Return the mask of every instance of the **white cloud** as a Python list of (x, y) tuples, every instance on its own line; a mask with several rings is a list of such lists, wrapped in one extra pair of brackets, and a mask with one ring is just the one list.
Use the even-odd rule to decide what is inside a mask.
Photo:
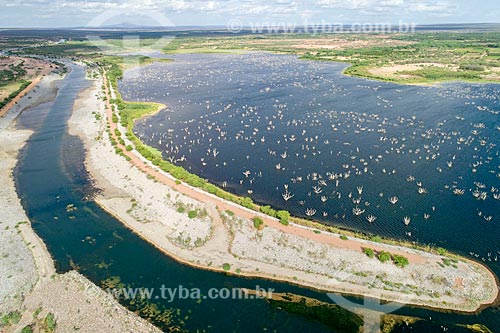
[(317, 4), (325, 8), (339, 8), (355, 10), (371, 10), (373, 11), (390, 10), (398, 9), (402, 11), (406, 11), (410, 10), (420, 12), (428, 12), (447, 11), (455, 9), (457, 7), (451, 1), (447, 0), (438, 1), (428, 0), (385, 0), (381, 1), (373, 0), (319, 0)]
[[(187, 24), (191, 25), (218, 24), (224, 25), (231, 18), (241, 19), (245, 24), (260, 22), (280, 21), (299, 24), (306, 20), (310, 22), (340, 22), (346, 23), (361, 22), (396, 22), (400, 20), (423, 23), (437, 23), (449, 21), (477, 21), (489, 16), (498, 8), (497, 0), (482, 0), (473, 5), (465, 0), (274, 0), (9, 0), (0, 0), (5, 2), (0, 13), (0, 25), (15, 25), (41, 22), (45, 24), (84, 25), (102, 12), (112, 10), (124, 10), (131, 14), (137, 14), (143, 11), (156, 11), (165, 15), (178, 25)], [(50, 16), (59, 17), (53, 21), (36, 19)]]
[(318, 3), (319, 6), (327, 8), (333, 8), (356, 9), (365, 9), (370, 6), (376, 3), (377, 3), (377, 1), (371, 0), (345, 0), (347, 1), (341, 0), (319, 0)]

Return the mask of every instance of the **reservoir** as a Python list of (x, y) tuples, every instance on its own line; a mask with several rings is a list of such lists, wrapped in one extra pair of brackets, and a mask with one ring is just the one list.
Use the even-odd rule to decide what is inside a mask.
[[(281, 192), (275, 191), (276, 186), (281, 191), (284, 182), (289, 183), (296, 197), (285, 204), (295, 205), (309, 208), (319, 207), (314, 194), (308, 195), (308, 188), (312, 183), (314, 177), (309, 176), (310, 182), (306, 175), (316, 172), (323, 177), (315, 180), (326, 179), (326, 167), (336, 173), (346, 163), (344, 155), (340, 154), (339, 159), (325, 158), (322, 165), (320, 161), (299, 163), (299, 158), (295, 154), (302, 150), (301, 146), (287, 149), (287, 157), (283, 159), (280, 155), (285, 149), (278, 150), (278, 146), (284, 144), (283, 134), (287, 134), (287, 141), (292, 134), (281, 127), (280, 123), (296, 120), (295, 142), (301, 140), (300, 144), (310, 144), (307, 156), (327, 155), (327, 152), (322, 146), (328, 140), (337, 146), (334, 151), (347, 149), (344, 141), (339, 141), (340, 145), (334, 140), (350, 141), (358, 138), (357, 142), (351, 144), (350, 149), (360, 148), (360, 154), (348, 164), (359, 163), (361, 158), (368, 159), (371, 153), (364, 143), (373, 141), (345, 130), (345, 135), (338, 138), (319, 137), (324, 131), (320, 130), (321, 126), (332, 125), (314, 113), (318, 103), (326, 103), (318, 97), (313, 101), (311, 95), (302, 95), (303, 103), (288, 101), (288, 97), (301, 98), (290, 91), (281, 91), (271, 98), (244, 97), (246, 93), (251, 94), (272, 93), (278, 83), (278, 77), (271, 85), (268, 81), (273, 78), (266, 78), (259, 74), (260, 68), (257, 64), (267, 64), (260, 59), (246, 60), (244, 55), (233, 55), (240, 58), (220, 59), (227, 56), (191, 55), (172, 64), (152, 65), (145, 70), (151, 72), (140, 80), (148, 80), (149, 90), (141, 88), (144, 83), (136, 79), (122, 82), (121, 87), (124, 97), (136, 100), (152, 100), (166, 103), (171, 109), (138, 123), (137, 131), (148, 144), (157, 145), (170, 157), (170, 147), (178, 146), (178, 156), (186, 155), (187, 162), (181, 162), (193, 171), (217, 183), (227, 182), (227, 187), (236, 193), (248, 192), (249, 182), (240, 184), (241, 170), (247, 168), (251, 172), (258, 175), (259, 169), (263, 170), (263, 177), (256, 177), (252, 184), (255, 201), (267, 202), (277, 207), (285, 205), (280, 202)], [(326, 294), (286, 284), (256, 279), (249, 279), (196, 269), (178, 263), (162, 253), (127, 229), (117, 220), (108, 214), (92, 201), (93, 188), (83, 164), (84, 150), (81, 142), (67, 133), (67, 121), (71, 114), (74, 101), (78, 94), (89, 86), (83, 67), (72, 65), (72, 70), (66, 78), (58, 83), (59, 91), (54, 101), (37, 106), (25, 112), (19, 120), (19, 124), (29, 124), (34, 132), (22, 152), (15, 173), (16, 185), (24, 206), (35, 230), (45, 242), (55, 261), (60, 273), (74, 268), (102, 287), (120, 285), (144, 288), (177, 287), (182, 285), (187, 288), (199, 288), (205, 292), (210, 288), (225, 288), (242, 287), (254, 289), (257, 285), (262, 288), (273, 288), (277, 292), (289, 292), (328, 301)], [(413, 216), (422, 206), (427, 210), (437, 205), (436, 212), (443, 212), (442, 204), (454, 202), (455, 196), (445, 196), (450, 189), (442, 189), (440, 200), (436, 199), (437, 193), (433, 191), (440, 186), (433, 184), (451, 183), (458, 177), (455, 173), (447, 178), (433, 181), (431, 176), (438, 171), (426, 172), (425, 168), (406, 169), (406, 158), (395, 165), (397, 171), (395, 175), (407, 177), (411, 175), (415, 177), (414, 188), (406, 194), (396, 191), (399, 187), (399, 180), (390, 186), (379, 203), (374, 198), (375, 189), (381, 188), (380, 183), (363, 182), (355, 177), (355, 169), (351, 170), (351, 175), (342, 186), (349, 188), (355, 184), (363, 187), (363, 194), (373, 207), (380, 205), (380, 212), (387, 208), (382, 207), (387, 201), (387, 194), (397, 195), (404, 204), (402, 214), (410, 214), (413, 219), (408, 229), (413, 231), (420, 242), (431, 242), (464, 253), (470, 250), (487, 257), (487, 252), (498, 252), (498, 206), (492, 205), (493, 193), (489, 193), (487, 199), (479, 201), (471, 211), (477, 215), (476, 208), (490, 216), (497, 216), (488, 222), (474, 220), (473, 224), (466, 219), (469, 215), (461, 216), (462, 211), (459, 206), (450, 206), (449, 214), (456, 214), (454, 219), (443, 219), (434, 213), (428, 225)], [(171, 303), (164, 299), (153, 299), (147, 304), (124, 301), (124, 305), (146, 317), (165, 331), (176, 329), (188, 332), (257, 332), (261, 331), (282, 332), (328, 332), (332, 330), (318, 322), (296, 314), (289, 313), (279, 308), (273, 308), (265, 300), (177, 300)], [(495, 92), (496, 86), (467, 87), (455, 85), (441, 89), (413, 87), (408, 88), (343, 77), (339, 73), (343, 65), (333, 64), (324, 64), (333, 68), (322, 69), (325, 75), (338, 76), (341, 83), (350, 84), (353, 91), (356, 85), (368, 85), (372, 89), (377, 86), (383, 99), (389, 100), (381, 93), (395, 94), (415, 100), (414, 106), (420, 105), (419, 92), (424, 91), (433, 96), (421, 99), (436, 105), (437, 115), (426, 115), (438, 123), (444, 122), (444, 110), (437, 107), (440, 103), (434, 102), (450, 98), (456, 102), (457, 116), (468, 117), (468, 109), (473, 115), (462, 123), (462, 127), (455, 128), (463, 135), (473, 135), (475, 140), (469, 139), (465, 155), (456, 154), (456, 165), (465, 165), (478, 159), (483, 162), (472, 176), (467, 173), (463, 175), (463, 183), (457, 184), (468, 190), (465, 186), (480, 180), (488, 186), (488, 192), (498, 179), (490, 170), (498, 165), (498, 153), (495, 147), (491, 147), (500, 132), (495, 132), (494, 123), (498, 116), (491, 113), (475, 110), (473, 106), (459, 103), (471, 94), (482, 102), (476, 106), (484, 106), (487, 100), (489, 110), (494, 112), (496, 105)], [(397, 314), (413, 315), (427, 319), (432, 317), (432, 321), (423, 321), (415, 326), (416, 331), (435, 329), (434, 323), (482, 323), (493, 329), (500, 327), (498, 308), (490, 308), (477, 315), (468, 315), (448, 314), (417, 308), (402, 308)], [(329, 216), (333, 218), (338, 210), (339, 219), (334, 222), (328, 218), (328, 223), (345, 224), (353, 229), (361, 229), (387, 235), (394, 235), (404, 237), (406, 230), (401, 222), (395, 220), (385, 221), (383, 213), (378, 213), (377, 222), (373, 225), (368, 224), (363, 220), (347, 225), (348, 221), (353, 221), (350, 211), (351, 207), (344, 203), (344, 213), (340, 205), (332, 205), (333, 199), (327, 198)], [(410, 118), (417, 110), (407, 116), (400, 127), (392, 126), (397, 116), (392, 114), (386, 129), (386, 137), (402, 140), (402, 133), (399, 132), (402, 128), (408, 137), (406, 148), (411, 144), (414, 150), (419, 143), (409, 139), (413, 132), (418, 130), (419, 136), (425, 129), (411, 128), (423, 120)], [(226, 75), (225, 80), (233, 83), (224, 88), (223, 79), (218, 77), (224, 61), (242, 62), (238, 81)], [(199, 150), (195, 149), (195, 145), (189, 146), (180, 134), (183, 128), (190, 126), (203, 126), (201, 130), (187, 128), (193, 138), (200, 139)], [(249, 111), (249, 106), (243, 111), (243, 106), (250, 103), (245, 102), (245, 98), (254, 103), (253, 108), (260, 109), (259, 103), (273, 103), (270, 109), (262, 107), (261, 125), (254, 119), (256, 111)], [(409, 200), (417, 189), (417, 181), (424, 181), (429, 195), (417, 197), (428, 201), (416, 203)], [(318, 96), (322, 96), (328, 92), (322, 90), (321, 77), (312, 75), (304, 84), (320, 91)], [(254, 135), (256, 143), (251, 146), (252, 134), (257, 127), (262, 135), (268, 126), (279, 128), (274, 134), (265, 134), (265, 141), (261, 142), (261, 136)], [(256, 89), (243, 93), (248, 85), (252, 87), (251, 83), (245, 82), (249, 76), (248, 70), (255, 70), (254, 77), (262, 81), (253, 83)], [(337, 112), (339, 130), (343, 132), (348, 120), (342, 118), (342, 103), (338, 104)], [(300, 111), (303, 118), (302, 125), (312, 132), (304, 133), (312, 138), (313, 142), (306, 141), (301, 134), (303, 129), (297, 117)], [(232, 139), (215, 141), (216, 137), (213, 132), (207, 136), (207, 132), (218, 127), (217, 133), (227, 132), (224, 137)], [(235, 145), (233, 150), (229, 150), (229, 145), (241, 130), (242, 146)], [(214, 158), (221, 160), (215, 162), (205, 157), (208, 147), (212, 157), (214, 147), (221, 153)], [(447, 149), (451, 151), (453, 144), (449, 143), (439, 143), (443, 150), (440, 154), (449, 158)], [(200, 73), (219, 80), (216, 88), (210, 87), (211, 81), (198, 77)], [(278, 70), (281, 61), (270, 59), (281, 80), (288, 85), (282, 78), (284, 74)], [(289, 66), (306, 63), (284, 55)], [(354, 105), (352, 110), (357, 110), (356, 106), (363, 94), (359, 92), (350, 100)], [(226, 124), (220, 115), (224, 113), (224, 109), (229, 104), (233, 104), (225, 111), (232, 110), (232, 118), (225, 114)], [(164, 315), (147, 317), (152, 306)], [(192, 95), (180, 93), (193, 85), (198, 88)], [(499, 271), (497, 261), (486, 262), (498, 275)], [(284, 111), (292, 105), (303, 106), (292, 114)], [(198, 70), (189, 72), (188, 66), (202, 66), (206, 71)], [(275, 166), (278, 155), (282, 160), (283, 167), (279, 170)], [(445, 123), (438, 135), (442, 136), (450, 130)], [(463, 96), (450, 93), (446, 96), (446, 91), (462, 92), (463, 89), (467, 89)], [(481, 155), (476, 159), (469, 159), (469, 148), (476, 152), (472, 156)], [(299, 178), (301, 174), (303, 178), (302, 182), (291, 183), (290, 178)], [(209, 130), (205, 116), (216, 124)], [(283, 171), (286, 176), (277, 177), (271, 171)], [(227, 169), (222, 173), (220, 169), (223, 161), (227, 161)], [(248, 113), (248, 118), (242, 123), (240, 118), (243, 112)], [(265, 115), (266, 112), (277, 113), (275, 120), (270, 124), (273, 115)], [(286, 207), (299, 216), (302, 208), (293, 209)], [(367, 87), (364, 95), (376, 96)], [(464, 329), (454, 328), (447, 332), (464, 332)], [(276, 177), (277, 179), (265, 187), (264, 182)], [(382, 148), (391, 150), (387, 142), (382, 142)], [(304, 76), (298, 76), (296, 81), (299, 86)], [(467, 200), (471, 193), (465, 193), (461, 199)], [(256, 151), (248, 150), (247, 145), (260, 149)], [(163, 75), (168, 75), (169, 71), (173, 73), (168, 81)], [(255, 68), (248, 67), (248, 61), (253, 61)], [(204, 116), (197, 124), (191, 120), (198, 118)], [(276, 156), (269, 154), (268, 149), (276, 151)], [(338, 190), (351, 200), (344, 189)], [(165, 135), (162, 144), (157, 143), (162, 135)], [(481, 134), (472, 134), (467, 131), (477, 130)], [(390, 208), (399, 213), (400, 208), (397, 206)], [(377, 180), (386, 178), (373, 175), (373, 179)], [(396, 112), (388, 107), (388, 115)], [(297, 201), (306, 201), (303, 206), (298, 205)], [(480, 127), (472, 129), (470, 124), (476, 124)], [(483, 146), (479, 140), (485, 139), (487, 143)], [(377, 171), (378, 167), (370, 165), (370, 169)], [(424, 123), (435, 124), (426, 118)], [(396, 92), (395, 89), (404, 89), (403, 93)], [(213, 147), (210, 146), (209, 137), (212, 137)], [(398, 331), (409, 331), (406, 326)], [(235, 105), (237, 96), (241, 105)], [(343, 87), (331, 86), (332, 89), (341, 89)], [(289, 156), (296, 156), (296, 160), (288, 159)], [(312, 102), (311, 109), (304, 107)], [(213, 173), (203, 171), (205, 167)], [(248, 128), (246, 120), (252, 123)], [(151, 125), (157, 122), (158, 128)], [(204, 132), (207, 139), (206, 143), (203, 136)], [(355, 185), (351, 192), (357, 191)], [(369, 132), (374, 138), (376, 133)], [(210, 65), (220, 69), (211, 69)], [(262, 149), (259, 144), (266, 144)], [(228, 177), (222, 178), (224, 172)], [(357, 180), (352, 183), (348, 182), (353, 179)], [(177, 75), (180, 81), (174, 80)], [(324, 187), (332, 187), (329, 183)], [(349, 96), (349, 91), (343, 92)], [(415, 125), (409, 125), (411, 120)], [(245, 157), (251, 155), (251, 160)], [(329, 109), (328, 104), (323, 107)], [(332, 112), (330, 117), (336, 116)], [(317, 153), (318, 148), (322, 154)], [(353, 125), (355, 120), (350, 120)], [(320, 66), (316, 63), (312, 66)], [(311, 122), (316, 125), (310, 126)], [(395, 97), (392, 101), (396, 103)]]

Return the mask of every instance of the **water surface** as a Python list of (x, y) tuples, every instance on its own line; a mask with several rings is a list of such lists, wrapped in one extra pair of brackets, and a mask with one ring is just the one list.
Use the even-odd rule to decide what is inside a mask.
[[(209, 288), (240, 287), (254, 288), (258, 285), (263, 288), (273, 288), (278, 292), (290, 292), (327, 301), (327, 297), (323, 294), (281, 283), (275, 283), (258, 279), (248, 279), (195, 269), (178, 263), (163, 254), (124, 227), (121, 223), (104, 211), (90, 199), (94, 190), (83, 167), (83, 150), (81, 142), (67, 133), (67, 123), (77, 94), (89, 86), (81, 67), (71, 66), (72, 70), (66, 80), (59, 82), (59, 91), (55, 101), (35, 107), (22, 115), (22, 124), (36, 124), (33, 134), (21, 154), (15, 174), (17, 188), (34, 229), (42, 237), (53, 257), (59, 272), (76, 269), (98, 285), (102, 285), (112, 277), (119, 277), (121, 282), (126, 286), (159, 288), (163, 285), (170, 287), (182, 286), (199, 288), (206, 292)], [(179, 327), (185, 331), (230, 332), (256, 332), (261, 331), (284, 332), (323, 332), (332, 331), (316, 322), (271, 307), (263, 300), (178, 300), (172, 303), (159, 299), (152, 299), (152, 303), (163, 309), (172, 309), (171, 323), (152, 321), (162, 328)], [(451, 323), (485, 323), (492, 328), (499, 327), (498, 310), (491, 308), (478, 315), (467, 316), (440, 313), (423, 309), (405, 307), (397, 313), (430, 318), (440, 326), (440, 321)], [(432, 329), (435, 325), (427, 322), (414, 329)], [(124, 302), (131, 310), (137, 309), (134, 305)], [(450, 329), (449, 332), (464, 332), (459, 329)], [(404, 327), (399, 331), (407, 331), (412, 327)]]
[[(424, 243), (436, 244), (481, 259), (496, 267), (500, 249), (500, 160), (498, 143), (500, 138), (500, 85), (476, 85), (453, 83), (435, 87), (404, 86), (349, 77), (340, 74), (346, 65), (326, 62), (302, 61), (293, 56), (262, 53), (224, 55), (176, 55), (173, 63), (157, 63), (139, 71), (131, 71), (120, 85), (124, 98), (132, 100), (162, 102), (169, 108), (136, 124), (136, 133), (148, 144), (161, 150), (167, 159), (235, 193), (252, 197), (256, 201), (303, 216), (315, 211), (312, 218), (328, 224)], [(373, 224), (367, 221), (369, 214), (377, 218)], [(286, 201), (282, 196), (287, 192), (294, 197)], [(405, 216), (411, 220), (408, 227), (403, 222)], [(398, 202), (389, 202), (395, 196)], [(359, 216), (352, 213), (358, 208)]]

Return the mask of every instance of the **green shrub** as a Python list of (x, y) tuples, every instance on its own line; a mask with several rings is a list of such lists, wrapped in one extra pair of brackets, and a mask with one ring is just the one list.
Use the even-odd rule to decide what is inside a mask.
[(254, 210), (255, 209), (253, 201), (250, 197), (245, 197), (243, 198), (238, 198), (237, 203), (238, 203), (244, 207)]
[(464, 79), (468, 80), (475, 79), (481, 79), (477, 71), (455, 71), (443, 68), (431, 66), (423, 68), (413, 71), (401, 71), (400, 74), (409, 75), (417, 75), (427, 79), (434, 80), (457, 80)]
[(264, 221), (259, 217), (253, 217), (252, 219), (254, 227), (259, 230), (262, 230), (264, 226)]
[(480, 65), (470, 64), (464, 64), (466, 65), (461, 65), (460, 68), (461, 70), (472, 71), (484, 71), (485, 69), (485, 67)]
[(131, 151), (133, 150), (133, 146), (131, 145), (127, 145), (126, 148), (126, 150), (130, 152)]
[(33, 333), (33, 327), (32, 329), (31, 325), (26, 325), (28, 326), (23, 327), (21, 331), (21, 333)]
[(448, 258), (442, 258), (443, 263), (447, 266), (451, 266), (452, 264), (452, 260)]
[(363, 253), (367, 255), (370, 258), (374, 258), (375, 254), (374, 250), (370, 248), (363, 248)]
[(224, 263), (222, 266), (223, 270), (225, 271), (229, 271), (231, 267), (232, 266), (228, 263)]
[(34, 311), (33, 316), (33, 318), (37, 318), (40, 313), (42, 310), (42, 309), (43, 308), (39, 307)]
[(280, 220), (280, 223), (284, 225), (288, 225), (289, 224), (290, 214), (288, 211), (284, 210), (281, 210), (276, 213), (276, 217)]
[(448, 254), (447, 250), (443, 248), (439, 247), (435, 249), (437, 250), (436, 251), (439, 255), (444, 256)]
[(348, 240), (348, 237), (345, 235), (340, 235), (340, 239), (343, 240)]
[(383, 263), (387, 262), (391, 260), (391, 255), (390, 253), (385, 251), (382, 251), (378, 253), (377, 257), (379, 261)]
[(261, 206), (260, 209), (261, 212), (272, 217), (276, 217), (276, 210), (273, 209), (269, 206)]
[(196, 210), (192, 210), (188, 212), (188, 217), (191, 219), (193, 219), (197, 217), (198, 215), (197, 211)]
[(409, 263), (408, 259), (405, 257), (401, 255), (394, 254), (393, 257), (393, 261), (395, 265), (402, 268), (406, 267)]
[(21, 317), (21, 313), (18, 311), (15, 311), (11, 312), (2, 316), (0, 320), (0, 322), (1, 324), (6, 326), (10, 325), (14, 325), (18, 323), (20, 321)]
[(50, 313), (48, 313), (44, 320), (45, 332), (50, 333), (54, 332), (56, 327), (56, 322), (54, 314)]

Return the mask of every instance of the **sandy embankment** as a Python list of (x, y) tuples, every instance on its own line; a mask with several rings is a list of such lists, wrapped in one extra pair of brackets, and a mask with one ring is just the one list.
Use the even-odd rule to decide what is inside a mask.
[(413, 63), (411, 64), (394, 64), (387, 66), (379, 67), (375, 67), (368, 69), (368, 72), (374, 76), (386, 79), (413, 79), (419, 77), (411, 74), (405, 74), (405, 72), (412, 72), (431, 67), (445, 69), (453, 71), (457, 71), (460, 67), (456, 65), (436, 63)]
[[(109, 107), (102, 101), (103, 93), (98, 90), (103, 82), (98, 82), (79, 99), (70, 122), (71, 131), (81, 136), (87, 148), (86, 164), (98, 187), (104, 191), (95, 199), (102, 207), (120, 219), (123, 223), (164, 252), (182, 262), (201, 268), (221, 271), (224, 263), (230, 263), (232, 273), (243, 275), (265, 277), (330, 291), (340, 291), (411, 304), (469, 311), (474, 311), (482, 304), (491, 304), (496, 298), (498, 290), (494, 276), (481, 265), (466, 260), (455, 265), (441, 265), (442, 257), (414, 250), (353, 239), (346, 241), (340, 240), (338, 235), (325, 233), (317, 234), (310, 229), (294, 225), (284, 227), (275, 220), (264, 216), (267, 225), (262, 232), (254, 229), (249, 218), (257, 214), (183, 184), (178, 186), (171, 177), (145, 162), (134, 152), (126, 152), (131, 162), (116, 154), (106, 132), (106, 118), (110, 116)], [(402, 254), (410, 258), (410, 265), (403, 269), (371, 259), (361, 252), (362, 246)], [(186, 214), (178, 212), (179, 205), (190, 205), (191, 209), (206, 210), (210, 218), (190, 220)], [(97, 121), (91, 111), (99, 112), (101, 120)], [(232, 217), (222, 212), (230, 209), (236, 216)], [(115, 125), (110, 122), (113, 134)]]
[[(56, 332), (69, 332), (77, 329), (81, 332), (93, 333), (98, 332), (161, 332), (152, 325), (126, 310), (111, 297), (77, 272), (70, 272), (62, 275), (56, 274), (52, 259), (43, 242), (32, 229), (16, 192), (12, 174), (19, 152), (32, 132), (25, 130), (16, 130), (14, 126), (15, 118), (24, 110), (30, 106), (45, 102), (49, 99), (48, 95), (53, 91), (53, 83), (58, 75), (48, 75), (39, 83), (38, 88), (28, 93), (27, 97), (19, 100), (4, 117), (0, 117), (0, 191), (0, 227), (2, 231), (0, 235), (0, 315), (13, 311), (19, 311), (22, 315), (20, 322), (14, 325), (0, 327), (1, 332), (20, 332), (23, 327), (30, 324), (35, 330), (48, 313), (54, 314), (57, 322)], [(37, 309), (42, 310), (35, 318), (34, 314)]]

